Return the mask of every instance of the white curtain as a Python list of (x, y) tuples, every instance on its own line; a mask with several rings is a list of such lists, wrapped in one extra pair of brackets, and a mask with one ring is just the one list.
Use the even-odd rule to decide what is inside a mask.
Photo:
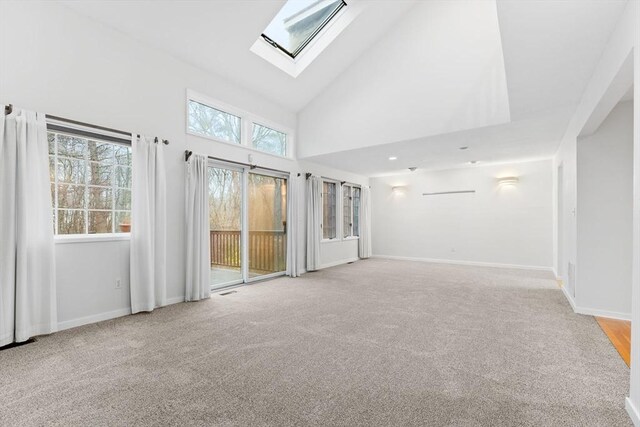
[(10, 115), (2, 115), (0, 125), (0, 346), (25, 341), (34, 336), (57, 331), (56, 292), (52, 210), (46, 121), (45, 114), (15, 109)]
[(320, 266), (320, 249), (321, 231), (322, 209), (322, 180), (318, 177), (311, 176), (307, 180), (307, 191), (306, 198), (307, 204), (307, 236), (306, 259), (307, 271), (316, 271)]
[(130, 284), (132, 313), (147, 311), (166, 305), (166, 175), (164, 157), (164, 144), (156, 139), (141, 136), (137, 138), (134, 134), (132, 138), (132, 196), (130, 266)]
[(294, 174), (290, 174), (288, 183), (287, 200), (287, 274), (291, 277), (295, 278), (299, 275), (298, 268), (298, 247), (297, 243), (298, 239), (299, 209), (300, 177), (298, 177)]
[(195, 301), (210, 297), (210, 259), (209, 236), (210, 232), (209, 217), (208, 168), (207, 156), (192, 154), (186, 164), (186, 206), (185, 210), (186, 228), (186, 274), (185, 301)]
[(371, 211), (370, 188), (367, 186), (363, 186), (361, 192), (361, 202), (360, 225), (359, 248), (359, 258), (363, 259), (371, 257), (372, 250), (371, 243)]

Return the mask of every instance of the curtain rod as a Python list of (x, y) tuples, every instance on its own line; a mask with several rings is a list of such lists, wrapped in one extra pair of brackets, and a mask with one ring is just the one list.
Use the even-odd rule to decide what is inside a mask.
[[(258, 169), (266, 170), (285, 174), (289, 174), (290, 172), (285, 171), (277, 169), (259, 166), (258, 165), (240, 162), (225, 159), (211, 156), (207, 156), (208, 159), (215, 160), (227, 163), (243, 166), (248, 166), (252, 170), (257, 168)], [(185, 150), (185, 162), (189, 160), (194, 151), (189, 150)]]
[[(74, 120), (64, 118), (52, 115), (46, 114), (46, 119), (54, 120), (71, 124), (78, 125), (95, 129), (119, 134), (131, 137), (134, 136), (134, 134), (116, 129), (95, 125)], [(10, 104), (5, 106), (5, 115), (12, 113), (14, 105)], [(162, 139), (162, 142), (166, 145), (168, 145), (170, 141)], [(159, 142), (159, 138), (155, 137), (155, 143)], [(140, 136), (139, 134), (135, 134), (135, 136), (139, 138)]]
[[(341, 181), (337, 179), (324, 176), (320, 176), (321, 180), (322, 179), (333, 181), (336, 182), (340, 182), (341, 186), (345, 185), (346, 184), (351, 186), (362, 187), (362, 185), (360, 184), (355, 183), (346, 181)], [(307, 180), (314, 174), (307, 172), (305, 175)]]

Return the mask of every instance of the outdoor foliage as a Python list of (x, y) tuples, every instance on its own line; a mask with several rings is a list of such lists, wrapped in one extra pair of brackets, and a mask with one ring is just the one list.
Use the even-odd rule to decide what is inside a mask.
[(119, 224), (128, 220), (130, 216), (131, 204), (131, 151), (130, 147), (51, 132), (48, 134), (50, 161), (50, 176), (52, 196), (54, 203), (54, 223), (57, 219), (57, 234), (81, 234), (110, 233), (119, 231)]

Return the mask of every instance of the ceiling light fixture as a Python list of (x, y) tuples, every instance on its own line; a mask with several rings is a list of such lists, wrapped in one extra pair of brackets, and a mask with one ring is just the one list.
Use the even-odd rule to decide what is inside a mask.
[(466, 146), (461, 146), (463, 147), (459, 147), (459, 150), (466, 150), (470, 147)]
[(388, 158), (390, 159), (388, 160), (392, 161), (397, 160), (397, 157), (396, 156), (392, 156)]
[(416, 167), (409, 167), (408, 169), (412, 172), (413, 172), (418, 168)]
[(478, 161), (476, 160), (472, 160), (468, 162), (469, 164), (473, 165), (478, 163)]

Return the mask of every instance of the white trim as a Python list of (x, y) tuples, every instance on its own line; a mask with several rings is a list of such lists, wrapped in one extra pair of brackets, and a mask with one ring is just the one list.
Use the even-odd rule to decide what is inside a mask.
[(54, 243), (57, 244), (80, 243), (105, 242), (112, 241), (130, 241), (130, 233), (103, 233), (101, 234), (85, 234), (63, 235), (54, 235)]
[(351, 262), (355, 262), (359, 260), (359, 259), (360, 258), (357, 257), (353, 258), (345, 259), (321, 265), (318, 269), (319, 270), (337, 266), (350, 263)]
[(58, 323), (58, 331), (60, 331), (77, 327), (95, 323), (120, 317), (126, 316), (131, 314), (131, 307), (124, 308), (97, 314), (63, 321)]
[(633, 423), (635, 427), (640, 427), (640, 413), (632, 401), (629, 397), (625, 397), (625, 407), (627, 412)]
[(398, 260), (422, 262), (432, 263), (476, 266), (487, 267), (513, 269), (531, 270), (540, 271), (546, 271), (553, 273), (552, 267), (520, 265), (514, 264), (498, 263), (480, 262), (459, 260), (439, 259), (426, 258), (383, 255), (372, 255), (372, 258)]
[(245, 284), (249, 285), (257, 282), (269, 280), (274, 279), (280, 277), (287, 276), (286, 271), (283, 271), (279, 272), (271, 273), (267, 274), (248, 278)]
[(621, 320), (631, 321), (631, 313), (623, 313), (611, 311), (592, 308), (581, 307), (577, 306), (575, 312), (579, 314), (595, 316)]
[(566, 287), (567, 286), (562, 286), (561, 288), (571, 307), (574, 312), (579, 314), (577, 306), (573, 298), (569, 293)]
[(178, 303), (185, 302), (185, 298), (184, 295), (181, 296), (169, 298), (167, 300), (167, 304), (164, 306), (172, 305)]
[[(127, 307), (120, 309), (82, 317), (59, 322), (58, 323), (58, 331), (65, 330), (81, 326), (92, 324), (125, 316), (131, 315), (131, 307)], [(184, 302), (184, 296), (169, 298), (166, 306)]]
[(582, 307), (578, 306), (573, 298), (569, 293), (566, 287), (562, 286), (561, 288), (573, 311), (577, 314), (609, 318), (613, 319), (631, 321), (631, 313), (623, 313), (599, 309), (586, 307)]

